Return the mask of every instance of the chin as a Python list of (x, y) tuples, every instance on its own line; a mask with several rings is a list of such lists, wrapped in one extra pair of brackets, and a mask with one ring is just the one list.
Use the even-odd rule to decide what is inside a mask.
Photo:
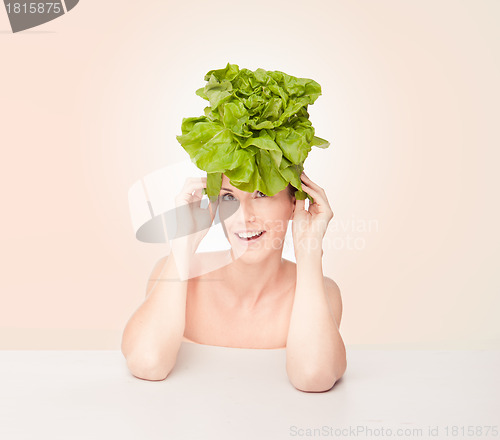
[(276, 253), (281, 257), (282, 249), (278, 250), (269, 249), (265, 247), (257, 248), (259, 249), (251, 248), (243, 248), (239, 246), (234, 246), (232, 243), (232, 250), (233, 256), (235, 260), (240, 260), (242, 263), (251, 264), (259, 263), (270, 257)]
[(231, 243), (232, 252), (235, 258), (235, 259), (239, 259), (243, 261), (247, 261), (249, 262), (254, 261), (258, 261), (262, 260), (266, 253), (264, 249), (246, 249), (240, 246), (235, 245)]

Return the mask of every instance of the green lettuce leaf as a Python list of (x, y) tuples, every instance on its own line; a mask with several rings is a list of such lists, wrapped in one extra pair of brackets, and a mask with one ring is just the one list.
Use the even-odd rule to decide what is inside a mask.
[(300, 179), (304, 163), (312, 147), (326, 148), (331, 144), (324, 139), (317, 137), (310, 121), (307, 109), (321, 94), (321, 86), (312, 79), (294, 77), (278, 71), (240, 69), (237, 65), (228, 63), (224, 69), (211, 70), (205, 76), (206, 85), (196, 90), (196, 94), (210, 103), (204, 108), (204, 116), (184, 118), (181, 127), (182, 134), (176, 137), (197, 167), (207, 172), (207, 193), (210, 198), (217, 197), (220, 193), (222, 173), (228, 177), (232, 185), (241, 190), (249, 192), (260, 191), (271, 197), (286, 188), (289, 183), (296, 188), (296, 198), (300, 200), (311, 197), (303, 191)]

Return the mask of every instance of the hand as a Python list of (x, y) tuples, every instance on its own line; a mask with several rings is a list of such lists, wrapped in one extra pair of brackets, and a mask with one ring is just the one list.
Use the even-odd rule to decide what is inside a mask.
[(172, 250), (184, 259), (193, 256), (200, 243), (207, 233), (213, 222), (217, 209), (218, 203), (218, 199), (213, 202), (209, 202), (208, 209), (201, 208), (201, 201), (203, 197), (203, 190), (207, 184), (207, 177), (187, 178), (181, 192), (175, 197), (176, 211), (176, 222), (177, 226), (175, 236), (172, 241)]
[(308, 194), (313, 198), (314, 203), (310, 204), (308, 211), (305, 208), (305, 200), (296, 200), (294, 214), (292, 224), (292, 230), (293, 240), (296, 258), (298, 254), (321, 250), (322, 254), (322, 241), (327, 229), (328, 224), (334, 215), (329, 204), (325, 191), (318, 185), (313, 182), (302, 172), (301, 178), (302, 186), (302, 190)]

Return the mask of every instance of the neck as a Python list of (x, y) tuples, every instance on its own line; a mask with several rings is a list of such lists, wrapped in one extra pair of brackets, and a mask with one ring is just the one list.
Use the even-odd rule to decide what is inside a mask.
[(246, 263), (243, 258), (238, 258), (225, 267), (224, 282), (231, 293), (231, 302), (236, 306), (241, 306), (247, 309), (253, 308), (261, 302), (263, 298), (278, 290), (277, 288), (284, 278), (285, 272), (285, 262), (281, 257), (281, 252), (272, 253), (271, 255), (258, 262)]

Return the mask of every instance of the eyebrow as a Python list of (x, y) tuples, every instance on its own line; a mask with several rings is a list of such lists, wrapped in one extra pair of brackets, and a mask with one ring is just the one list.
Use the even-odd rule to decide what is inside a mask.
[(229, 191), (229, 192), (233, 193), (233, 190), (232, 190), (228, 188), (222, 187), (221, 190)]

